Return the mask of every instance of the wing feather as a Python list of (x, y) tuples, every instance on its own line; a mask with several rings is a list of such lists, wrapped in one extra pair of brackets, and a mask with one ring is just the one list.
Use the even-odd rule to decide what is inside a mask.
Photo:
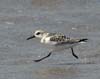
[(59, 45), (64, 44), (72, 44), (80, 42), (79, 41), (79, 39), (68, 38), (64, 35), (60, 33), (59, 34), (55, 33), (51, 33), (53, 34), (50, 34), (50, 41), (52, 42), (56, 42), (56, 46), (57, 45), (61, 44)]
[(50, 38), (50, 41), (57, 42), (62, 42), (66, 40), (66, 36), (61, 34), (54, 34), (56, 35), (52, 35)]
[(79, 40), (78, 39), (74, 39), (66, 38), (66, 40), (61, 42), (59, 42), (55, 45), (59, 45), (70, 44), (74, 44), (79, 42)]

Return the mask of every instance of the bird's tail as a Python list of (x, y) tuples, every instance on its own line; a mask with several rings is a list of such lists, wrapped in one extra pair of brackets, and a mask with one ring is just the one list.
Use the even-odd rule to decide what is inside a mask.
[(87, 42), (89, 40), (86, 38), (82, 39), (80, 39), (79, 42)]

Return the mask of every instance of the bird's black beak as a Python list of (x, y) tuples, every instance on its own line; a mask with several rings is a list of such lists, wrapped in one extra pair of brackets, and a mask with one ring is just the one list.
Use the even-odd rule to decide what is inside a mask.
[(25, 40), (29, 40), (36, 37), (34, 35), (29, 37)]

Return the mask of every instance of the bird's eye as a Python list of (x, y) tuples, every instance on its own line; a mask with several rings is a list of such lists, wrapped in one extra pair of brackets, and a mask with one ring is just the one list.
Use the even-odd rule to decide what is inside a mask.
[(41, 33), (39, 32), (37, 33), (35, 34), (38, 35)]

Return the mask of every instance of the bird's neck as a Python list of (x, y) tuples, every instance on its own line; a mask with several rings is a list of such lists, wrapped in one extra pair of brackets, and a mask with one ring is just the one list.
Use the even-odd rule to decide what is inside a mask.
[(47, 33), (44, 35), (43, 36), (41, 39), (41, 43), (46, 43), (46, 38), (47, 38), (49, 33)]
[(40, 40), (41, 43), (45, 43), (45, 38), (47, 37), (45, 37), (41, 38), (41, 42)]

